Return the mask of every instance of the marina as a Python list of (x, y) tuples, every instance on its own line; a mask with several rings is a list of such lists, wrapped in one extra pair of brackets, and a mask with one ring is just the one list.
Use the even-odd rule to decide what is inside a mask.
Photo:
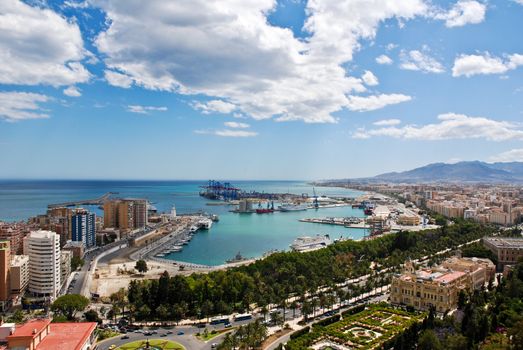
[[(178, 215), (184, 216), (204, 210), (219, 217), (219, 221), (214, 221), (208, 229), (200, 228), (184, 244), (169, 237), (160, 243), (165, 245), (165, 250), (157, 253), (165, 256), (151, 258), (171, 262), (184, 262), (193, 266), (221, 266), (241, 252), (242, 256), (250, 258), (261, 258), (268, 252), (289, 250), (292, 243), (297, 237), (308, 236), (313, 237), (319, 234), (327, 234), (333, 238), (350, 236), (354, 239), (364, 238), (364, 230), (354, 229), (336, 225), (328, 225), (298, 221), (307, 218), (338, 217), (364, 217), (363, 210), (358, 208), (352, 208), (352, 201), (364, 193), (341, 188), (320, 188), (318, 195), (319, 208), (315, 209), (312, 200), (308, 210), (281, 212), (276, 210), (281, 201), (274, 200), (275, 213), (256, 214), (259, 200), (253, 200), (253, 214), (241, 214), (230, 212), (231, 206), (221, 205), (225, 201), (207, 199), (199, 194), (202, 181), (66, 181), (47, 183), (43, 181), (37, 183), (5, 184), (0, 189), (0, 194), (9, 200), (0, 202), (0, 207), (4, 220), (20, 220), (45, 212), (48, 203), (59, 203), (99, 197), (108, 192), (118, 192), (120, 197), (146, 198), (157, 208), (158, 212), (170, 212), (174, 204)], [(237, 181), (236, 185), (241, 188), (253, 189), (260, 193), (292, 193), (297, 198), (301, 198), (303, 193), (312, 193), (313, 189), (311, 185), (301, 181)], [(330, 203), (327, 198), (339, 200), (346, 199), (347, 203)], [(99, 217), (104, 213), (94, 205), (92, 209)], [(266, 208), (271, 201), (266, 200), (262, 202), (262, 208)], [(220, 204), (213, 206), (207, 206), (209, 202)]]

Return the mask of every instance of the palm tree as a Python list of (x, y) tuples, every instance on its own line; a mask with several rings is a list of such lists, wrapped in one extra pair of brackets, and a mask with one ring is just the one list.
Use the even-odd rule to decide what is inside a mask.
[(301, 310), (305, 320), (307, 323), (308, 317), (312, 311), (312, 307), (310, 302), (309, 301), (305, 301), (302, 303), (302, 307)]
[(293, 311), (293, 319), (295, 318), (295, 314), (297, 307), (298, 309), (298, 304), (294, 299), (290, 305), (290, 306)]

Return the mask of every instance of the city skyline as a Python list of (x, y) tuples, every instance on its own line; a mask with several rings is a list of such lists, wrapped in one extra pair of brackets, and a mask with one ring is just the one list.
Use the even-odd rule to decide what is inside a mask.
[(3, 162), (0, 178), (115, 179), (310, 179), (353, 178), (405, 170), (436, 162), (455, 162), (460, 160), (503, 161), (523, 161), (523, 66), (523, 43), (517, 35), (522, 29), (523, 2), (519, 0), (500, 2), (463, 0), (457, 1), (325, 1), (257, 0), (222, 4), (195, 1), (171, 3), (151, 0), (146, 7), (127, 1), (31, 1), (5, 0), (0, 5), (0, 58), (0, 152)]

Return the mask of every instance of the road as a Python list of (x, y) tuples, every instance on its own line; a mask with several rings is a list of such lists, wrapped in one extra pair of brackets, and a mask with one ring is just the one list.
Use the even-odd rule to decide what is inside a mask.
[[(142, 333), (137, 333), (131, 332), (126, 334), (130, 339), (122, 339), (123, 335), (112, 338), (102, 341), (97, 344), (97, 349), (102, 350), (107, 350), (112, 345), (120, 346), (126, 343), (138, 340), (153, 339), (170, 340), (175, 341), (183, 345), (188, 350), (206, 350), (211, 349), (213, 343), (220, 343), (225, 334), (223, 334), (212, 339), (207, 342), (200, 340), (196, 337), (196, 333), (203, 332), (204, 328), (199, 328), (195, 326), (178, 326), (174, 327), (145, 328), (143, 329), (151, 330), (155, 329), (158, 333), (150, 336), (146, 336)], [(210, 333), (213, 330), (224, 330), (225, 328), (223, 324), (219, 325), (213, 325), (207, 324), (206, 327)], [(231, 322), (232, 326), (235, 327), (249, 323), (250, 319), (245, 321), (235, 322)], [(172, 334), (167, 334), (168, 330), (172, 332)], [(183, 332), (183, 335), (178, 335), (179, 332)], [(160, 336), (165, 333), (165, 336)]]

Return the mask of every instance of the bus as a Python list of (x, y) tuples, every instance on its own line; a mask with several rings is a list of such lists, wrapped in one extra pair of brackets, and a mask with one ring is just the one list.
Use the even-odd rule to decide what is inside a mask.
[(248, 320), (252, 319), (252, 314), (248, 313), (244, 313), (246, 314), (238, 314), (234, 316), (234, 321), (241, 321)]
[(210, 324), (214, 325), (222, 323), (226, 324), (227, 323), (230, 321), (228, 316), (216, 316), (212, 318), (211, 317)]

